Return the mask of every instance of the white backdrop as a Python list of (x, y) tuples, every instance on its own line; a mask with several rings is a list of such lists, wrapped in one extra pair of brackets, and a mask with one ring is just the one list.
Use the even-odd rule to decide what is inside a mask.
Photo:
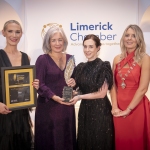
[[(48, 0), (25, 0), (25, 20), (26, 24), (25, 29), (26, 29), (25, 34), (27, 38), (26, 39), (25, 49), (28, 54), (32, 57), (31, 63), (33, 64), (38, 56), (43, 53), (41, 48), (42, 44), (42, 39), (40, 35), (43, 25), (50, 23), (58, 23), (62, 25), (65, 32), (68, 38), (69, 44), (67, 50), (68, 53), (75, 55), (76, 62), (77, 64), (82, 61), (86, 61), (82, 52), (82, 36), (86, 36), (84, 35), (91, 33), (98, 35), (103, 34), (102, 39), (107, 35), (116, 35), (113, 40), (102, 40), (103, 44), (109, 44), (113, 43), (118, 44), (110, 46), (108, 45), (104, 45), (101, 47), (100, 56), (103, 60), (108, 60), (112, 62), (113, 57), (120, 52), (119, 46), (119, 41), (123, 31), (127, 25), (132, 24), (138, 24), (138, 5), (137, 0), (123, 0), (125, 1), (116, 0), (116, 2), (109, 0), (104, 1), (100, 0), (78, 0), (74, 1), (66, 0), (54, 0), (56, 1)], [(101, 25), (108, 24), (112, 25), (110, 30), (81, 30), (75, 31), (77, 23), (80, 25), (96, 25), (101, 23)], [(71, 30), (71, 24), (72, 22), (72, 29), (75, 30)], [(79, 40), (78, 39), (78, 34), (80, 35)]]
[[(35, 64), (36, 59), (39, 55), (43, 54), (42, 47), (42, 41), (41, 32), (44, 25), (50, 23), (56, 23), (61, 24), (68, 38), (69, 44), (67, 49), (67, 53), (75, 55), (76, 63), (77, 64), (82, 61), (86, 61), (82, 51), (82, 38), (86, 35), (92, 33), (100, 36), (102, 44), (99, 57), (103, 60), (107, 60), (112, 63), (113, 59), (116, 55), (120, 53), (120, 49), (119, 45), (120, 39), (125, 28), (130, 24), (136, 24), (140, 25), (143, 31), (147, 47), (147, 53), (150, 54), (150, 41), (149, 43), (150, 35), (150, 0), (104, 0), (75, 0), (77, 1), (69, 0), (0, 0), (0, 30), (2, 30), (2, 27), (5, 21), (12, 19), (18, 20), (21, 24), (23, 28), (24, 33), (22, 38), (19, 44), (18, 49), (27, 53), (31, 58), (31, 64)], [(0, 34), (0, 48), (5, 48), (5, 38)], [(90, 29), (79, 30), (79, 25), (87, 25)], [(147, 94), (150, 99), (150, 91), (148, 91)], [(98, 27), (97, 29), (93, 29), (96, 24)]]

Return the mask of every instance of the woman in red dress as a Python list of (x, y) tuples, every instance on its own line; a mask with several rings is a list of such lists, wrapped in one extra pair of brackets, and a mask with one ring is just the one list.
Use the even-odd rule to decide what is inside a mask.
[(146, 91), (147, 93), (150, 77), (150, 60), (149, 56), (145, 53), (146, 49), (143, 34), (140, 28), (136, 25), (129, 25), (125, 30), (122, 37), (120, 42), (121, 48), (122, 53), (114, 58), (113, 68), (114, 78), (114, 85), (111, 91), (112, 105), (112, 113), (114, 117), (115, 133), (115, 138), (116, 150), (150, 150), (150, 103), (148, 99), (145, 95)]

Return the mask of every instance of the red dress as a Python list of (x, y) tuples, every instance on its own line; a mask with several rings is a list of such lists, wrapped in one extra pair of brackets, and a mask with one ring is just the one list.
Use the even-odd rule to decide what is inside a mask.
[[(121, 117), (117, 117), (119, 118), (114, 117), (115, 133), (115, 138), (116, 150), (150, 150), (150, 103), (147, 97), (143, 96), (142, 100), (140, 102), (134, 110), (125, 118)], [(140, 80), (141, 70), (140, 66), (136, 63), (135, 62), (133, 66), (133, 60), (134, 52), (132, 52), (124, 59), (121, 62), (117, 64), (115, 72), (115, 80), (117, 88), (117, 98), (118, 106), (121, 110), (125, 110), (128, 106), (134, 96), (135, 93), (138, 88)], [(124, 89), (121, 87), (122, 81), (120, 75), (121, 74), (117, 72), (121, 71), (123, 78), (126, 73), (128, 77), (125, 77), (125, 81), (123, 82), (127, 85)], [(130, 68), (131, 66), (130, 70), (129, 68), (123, 68), (127, 62)], [(118, 71), (118, 64), (121, 67)]]

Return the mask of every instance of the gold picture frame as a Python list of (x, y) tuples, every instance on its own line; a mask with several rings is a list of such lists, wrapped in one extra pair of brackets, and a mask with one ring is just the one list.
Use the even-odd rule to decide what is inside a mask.
[(1, 67), (1, 71), (2, 89), (3, 101), (10, 110), (13, 110), (24, 109), (32, 107), (36, 107), (36, 103), (37, 97), (36, 89), (32, 86), (32, 82), (34, 81), (35, 77), (35, 65), (26, 65), (26, 66), (8, 67)]

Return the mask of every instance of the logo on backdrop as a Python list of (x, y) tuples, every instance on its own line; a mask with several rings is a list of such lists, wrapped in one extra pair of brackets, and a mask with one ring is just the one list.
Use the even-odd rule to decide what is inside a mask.
[[(114, 45), (118, 45), (120, 44), (115, 42), (115, 37), (116, 39), (117, 34), (112, 34), (113, 28), (113, 24), (109, 22), (104, 23), (100, 22), (97, 24), (81, 24), (77, 22), (78, 23), (70, 23), (70, 29), (71, 33), (70, 35), (70, 39), (73, 43), (70, 44), (73, 46), (78, 46), (82, 45), (82, 42), (84, 38), (87, 34), (93, 34), (97, 35), (100, 39), (103, 45), (107, 45), (111, 46)], [(45, 25), (44, 24), (41, 34), (42, 38), (44, 37), (49, 28), (55, 27), (57, 26), (61, 28), (63, 26), (56, 23), (50, 23)], [(106, 41), (108, 42), (103, 42)]]
[[(87, 34), (87, 31), (91, 31), (93, 32), (94, 30), (94, 34), (96, 34), (102, 41), (107, 40), (112, 41), (116, 39), (114, 38), (118, 35), (117, 34), (113, 34), (109, 33), (108, 35), (108, 31), (112, 31), (113, 29), (113, 24), (109, 22), (103, 23), (104, 22), (100, 22), (96, 24), (81, 24), (78, 22), (76, 23), (70, 23), (70, 32), (71, 30), (70, 39), (72, 41), (83, 41), (83, 40), (86, 35), (84, 34)], [(105, 33), (107, 30), (107, 34)]]

